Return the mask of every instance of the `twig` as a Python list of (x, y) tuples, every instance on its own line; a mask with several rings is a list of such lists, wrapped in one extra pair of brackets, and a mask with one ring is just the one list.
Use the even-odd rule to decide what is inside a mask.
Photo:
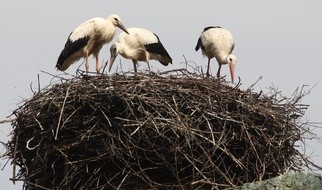
[(8, 119), (6, 120), (0, 120), (0, 124), (10, 123), (16, 120), (14, 119)]
[(58, 133), (59, 131), (60, 125), (62, 118), (62, 116), (66, 102), (67, 98), (69, 94), (69, 89), (72, 87), (70, 86), (69, 86), (66, 91), (65, 97), (63, 102), (59, 117), (58, 123), (56, 129), (55, 139), (56, 141), (58, 137)]
[(105, 63), (104, 67), (103, 68), (102, 75), (104, 75), (105, 69), (106, 68), (108, 64), (108, 59)]

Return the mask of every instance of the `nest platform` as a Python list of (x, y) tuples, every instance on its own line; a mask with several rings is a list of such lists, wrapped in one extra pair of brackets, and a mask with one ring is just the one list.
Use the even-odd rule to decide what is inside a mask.
[(299, 103), (302, 94), (291, 98), (280, 97), (278, 93), (263, 94), (255, 92), (251, 89), (241, 90), (236, 86), (232, 87), (213, 78), (207, 79), (194, 75), (140, 75), (136, 76), (124, 74), (111, 76), (95, 76), (85, 79), (78, 77), (55, 83), (39, 91), (14, 112), (16, 118), (12, 123), (13, 128), (11, 141), (7, 145), (8, 150), (7, 155), (19, 169), (14, 180), (24, 180), (24, 189), (221, 189), (233, 187), (247, 183), (271, 178), (289, 171), (301, 171), (303, 166), (311, 163), (299, 152), (295, 144), (302, 139), (307, 130), (299, 120), (308, 106)]

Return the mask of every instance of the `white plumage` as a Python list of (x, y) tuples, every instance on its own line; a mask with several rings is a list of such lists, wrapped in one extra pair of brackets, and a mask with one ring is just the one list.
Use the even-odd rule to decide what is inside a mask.
[(202, 54), (208, 57), (208, 66), (206, 76), (208, 77), (211, 75), (209, 74), (210, 60), (214, 57), (215, 57), (219, 65), (219, 67), (217, 73), (217, 77), (220, 78), (220, 71), (222, 64), (229, 64), (232, 83), (234, 82), (235, 65), (237, 61), (237, 60), (236, 56), (232, 54), (235, 44), (233, 36), (231, 32), (224, 28), (217, 26), (209, 26), (211, 27), (206, 27), (199, 38), (195, 49), (197, 52), (200, 47), (202, 50)]
[(110, 51), (111, 55), (109, 63), (109, 71), (110, 71), (115, 60), (118, 54), (122, 56), (127, 59), (131, 59), (134, 65), (135, 74), (137, 71), (136, 66), (138, 61), (142, 61), (147, 62), (150, 71), (149, 60), (158, 60), (162, 64), (166, 66), (170, 63), (172, 63), (172, 59), (160, 41), (158, 36), (150, 31), (142, 28), (128, 28), (129, 35), (123, 32), (119, 35), (118, 41), (111, 46)]
[(62, 71), (66, 70), (69, 66), (78, 60), (83, 57), (85, 58), (85, 67), (87, 74), (89, 69), (88, 59), (89, 55), (93, 54), (96, 59), (96, 72), (99, 73), (100, 66), (98, 57), (100, 50), (104, 44), (110, 42), (113, 38), (115, 34), (116, 30), (116, 26), (128, 33), (126, 29), (123, 25), (119, 16), (117, 15), (111, 15), (106, 19), (97, 17), (89, 20), (78, 26), (69, 36), (66, 43), (64, 48), (61, 53), (57, 61), (56, 68)]

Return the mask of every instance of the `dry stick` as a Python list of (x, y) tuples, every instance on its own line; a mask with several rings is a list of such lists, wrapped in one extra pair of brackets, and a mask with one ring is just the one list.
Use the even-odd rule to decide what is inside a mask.
[(124, 177), (120, 183), (117, 188), (117, 190), (121, 189), (121, 187), (125, 180), (128, 176), (130, 173), (130, 171), (128, 171), (126, 175)]
[(112, 126), (112, 125), (109, 118), (108, 117), (101, 108), (99, 105), (99, 109), (104, 116), (108, 123), (111, 128)]
[(84, 71), (79, 68), (85, 63), (85, 58), (82, 63), (78, 66), (76, 70), (76, 74), (80, 73), (78, 74), (83, 75)]
[[(186, 65), (186, 68), (185, 68), (188, 72), (188, 66), (194, 70), (194, 71), (198, 71), (198, 67), (196, 63), (192, 61), (187, 61), (186, 57), (183, 55), (185, 61), (180, 63), (180, 64), (183, 63)], [(201, 69), (201, 73), (199, 71), (199, 75), (200, 74), (202, 74), (203, 77), (203, 74), (202, 67), (200, 67)], [(188, 62), (195, 64), (193, 65), (195, 66), (190, 65)]]
[(237, 90), (242, 84), (241, 82), (241, 78), (239, 76), (238, 78), (238, 82), (233, 89)]
[[(203, 172), (199, 170), (199, 168), (194, 165), (193, 166), (196, 170), (204, 179), (205, 180), (208, 182), (209, 182), (209, 179), (202, 173)], [(191, 163), (193, 163), (191, 159), (185, 154), (182, 155)]]
[(0, 120), (0, 124), (9, 123), (15, 121), (17, 119), (9, 119), (5, 120)]
[(33, 85), (32, 81), (29, 86), (30, 89), (34, 96), (36, 93), (36, 91), (35, 93), (32, 87), (32, 83)]
[(108, 59), (105, 63), (105, 64), (102, 71), (101, 75), (104, 75), (105, 70), (108, 64)]
[(13, 171), (13, 179), (12, 177), (13, 184), (15, 184), (16, 178), (15, 179), (16, 173), (16, 162), (17, 164), (16, 157), (17, 149), (19, 138), (19, 128), (16, 129), (18, 130), (16, 136), (16, 140), (14, 150), (14, 156)]
[(69, 94), (69, 90), (71, 86), (69, 86), (66, 91), (66, 93), (63, 103), (60, 114), (59, 119), (56, 130), (55, 139), (56, 141), (57, 139), (58, 133), (62, 117), (63, 112), (67, 98)]
[[(68, 81), (68, 79), (66, 79), (57, 75), (52, 74), (48, 72), (41, 70), (39, 71), (42, 72), (51, 76), (55, 78), (59, 78), (61, 80)], [(76, 76), (71, 75), (74, 77)]]
[(37, 123), (41, 130), (45, 130), (44, 129), (42, 126), (42, 125), (36, 117), (33, 117), (34, 119)]
[(214, 133), (211, 125), (208, 119), (203, 115), (202, 117), (206, 120), (207, 124), (207, 125), (209, 128), (211, 135), (212, 139), (212, 143), (215, 144), (215, 142)]
[(186, 69), (182, 68), (180, 69), (176, 69), (165, 71), (160, 73), (160, 75), (164, 75), (170, 73), (177, 72), (181, 72), (185, 74), (189, 73), (187, 74), (194, 74), (190, 72)]
[(261, 80), (262, 80), (263, 77), (261, 75), (250, 87), (249, 86), (247, 90), (252, 91), (254, 86)]
[(208, 159), (212, 164), (212, 165), (217, 172), (221, 174), (221, 175), (226, 181), (227, 182), (232, 186), (236, 185), (234, 184), (233, 183), (229, 177), (225, 175), (224, 171), (223, 171), (214, 163), (213, 162), (210, 155), (208, 153), (201, 145), (200, 149), (201, 148), (207, 157)]
[(186, 66), (185, 68), (187, 71), (188, 63), (186, 57), (183, 55), (183, 57), (185, 61)]
[(40, 78), (38, 73), (37, 78), (38, 76), (38, 94), (39, 94), (41, 90), (40, 83)]
[(225, 150), (215, 143), (213, 142), (212, 141), (201, 134), (197, 133), (193, 131), (191, 132), (196, 135), (209, 142), (220, 150), (227, 155), (231, 157), (231, 159), (235, 161), (235, 163), (239, 165), (240, 167), (245, 168), (247, 167), (239, 161), (233, 154), (231, 154), (226, 150)]
[(32, 183), (28, 181), (22, 180), (23, 181), (28, 184), (39, 188), (41, 189), (48, 190), (52, 190), (49, 188), (47, 188), (43, 186), (39, 185), (35, 183)]

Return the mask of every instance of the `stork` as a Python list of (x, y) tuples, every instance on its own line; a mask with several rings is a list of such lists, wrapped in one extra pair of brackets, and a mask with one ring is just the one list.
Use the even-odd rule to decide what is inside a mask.
[(137, 73), (136, 64), (137, 66), (138, 61), (142, 61), (147, 62), (149, 70), (150, 70), (149, 60), (158, 60), (162, 65), (166, 66), (170, 63), (172, 63), (172, 59), (162, 44), (158, 36), (152, 32), (146, 29), (140, 28), (128, 28), (129, 36), (123, 32), (119, 35), (118, 41), (111, 46), (110, 51), (111, 56), (110, 58), (109, 73), (115, 60), (118, 54), (127, 59), (131, 59), (133, 63), (135, 73)]
[(210, 76), (209, 71), (210, 64), (210, 60), (214, 57), (215, 57), (219, 65), (217, 73), (217, 77), (220, 78), (220, 74), (221, 66), (224, 64), (229, 64), (232, 84), (233, 82), (234, 84), (235, 65), (237, 61), (236, 57), (232, 52), (234, 48), (235, 44), (232, 33), (228, 30), (224, 28), (217, 26), (209, 26), (211, 27), (206, 27), (199, 38), (196, 46), (194, 50), (198, 51), (200, 47), (202, 50), (202, 54), (208, 57), (208, 65), (206, 74), (207, 78)]
[(69, 36), (66, 43), (64, 48), (58, 58), (56, 66), (58, 70), (65, 71), (69, 66), (83, 57), (85, 60), (85, 65), (86, 73), (88, 73), (89, 67), (88, 59), (89, 55), (93, 54), (96, 59), (96, 72), (99, 73), (100, 65), (98, 56), (101, 49), (103, 45), (111, 41), (115, 35), (116, 30), (116, 26), (123, 30), (124, 32), (128, 33), (128, 32), (122, 23), (120, 17), (117, 15), (113, 14), (106, 19), (98, 17), (88, 20), (77, 27)]

